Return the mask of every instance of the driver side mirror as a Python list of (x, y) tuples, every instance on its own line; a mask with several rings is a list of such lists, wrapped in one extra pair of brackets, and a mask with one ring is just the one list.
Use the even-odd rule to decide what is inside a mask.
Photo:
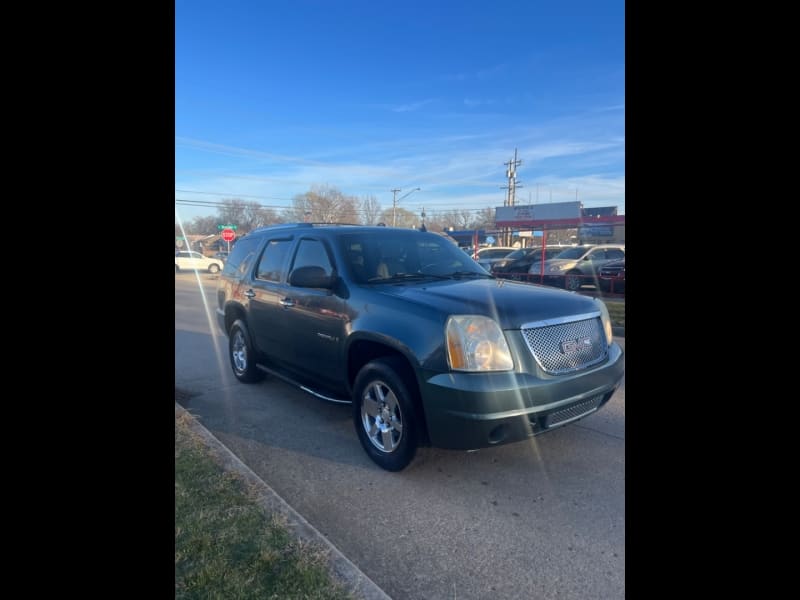
[(296, 269), (292, 271), (289, 277), (289, 284), (294, 287), (332, 289), (334, 280), (332, 276), (326, 274), (325, 270), (321, 267), (315, 266), (304, 266)]

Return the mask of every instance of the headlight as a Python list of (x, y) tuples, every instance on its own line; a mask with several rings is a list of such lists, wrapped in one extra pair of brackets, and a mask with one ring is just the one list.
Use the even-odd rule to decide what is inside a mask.
[(601, 320), (604, 330), (606, 337), (607, 343), (611, 345), (613, 334), (610, 316), (606, 306), (603, 301), (596, 297), (595, 300), (598, 304), (600, 309), (601, 315)]
[(513, 369), (513, 361), (503, 333), (496, 321), (487, 317), (478, 315), (454, 315), (449, 318), (446, 324), (446, 337), (449, 366), (454, 370), (465, 371), (504, 371)]
[(561, 264), (557, 265), (554, 265), (550, 266), (549, 271), (552, 272), (560, 272), (560, 271), (565, 269), (567, 267), (564, 265), (559, 265)]

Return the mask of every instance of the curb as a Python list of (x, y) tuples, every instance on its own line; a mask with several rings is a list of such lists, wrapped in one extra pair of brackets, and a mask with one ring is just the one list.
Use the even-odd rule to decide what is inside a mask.
[(175, 402), (175, 418), (186, 415), (189, 428), (202, 439), (210, 451), (221, 463), (225, 469), (236, 473), (250, 485), (255, 493), (256, 501), (267, 512), (280, 514), (285, 517), (290, 531), (301, 540), (315, 544), (327, 550), (329, 569), (335, 579), (344, 585), (348, 591), (357, 598), (365, 600), (391, 600), (391, 598), (337, 549), (332, 543), (289, 505), (267, 484), (203, 426), (187, 411)]

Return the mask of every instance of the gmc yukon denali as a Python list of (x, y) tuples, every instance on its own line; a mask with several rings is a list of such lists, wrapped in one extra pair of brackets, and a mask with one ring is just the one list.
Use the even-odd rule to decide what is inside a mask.
[(624, 375), (624, 351), (613, 341), (610, 318), (602, 301), (558, 289), (494, 278), (448, 239), (430, 232), (383, 227), (298, 223), (256, 229), (238, 241), (223, 268), (217, 292), (217, 321), (228, 338), (230, 364), (238, 381), (254, 384), (269, 373), (323, 399), (351, 403), (355, 429), (365, 451), (378, 466), (396, 472), (410, 464), (420, 444), (453, 449), (474, 449), (523, 440), (591, 414), (608, 402)]

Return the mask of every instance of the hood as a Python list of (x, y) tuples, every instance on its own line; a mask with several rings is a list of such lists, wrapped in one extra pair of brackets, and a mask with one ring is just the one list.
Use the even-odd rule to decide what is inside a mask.
[(541, 286), (501, 279), (474, 279), (446, 281), (420, 284), (386, 285), (381, 287), (380, 293), (396, 297), (411, 304), (423, 306), (438, 311), (445, 317), (455, 314), (479, 314), (491, 317), (498, 321), (503, 329), (519, 329), (523, 323), (592, 312), (599, 310), (597, 303), (591, 298), (545, 286)]
[[(577, 259), (546, 259), (544, 262), (544, 272), (546, 273), (556, 267), (560, 267), (559, 271), (569, 269), (577, 265), (580, 261)], [(540, 270), (541, 261), (537, 261), (531, 265), (530, 272), (539, 272)]]

